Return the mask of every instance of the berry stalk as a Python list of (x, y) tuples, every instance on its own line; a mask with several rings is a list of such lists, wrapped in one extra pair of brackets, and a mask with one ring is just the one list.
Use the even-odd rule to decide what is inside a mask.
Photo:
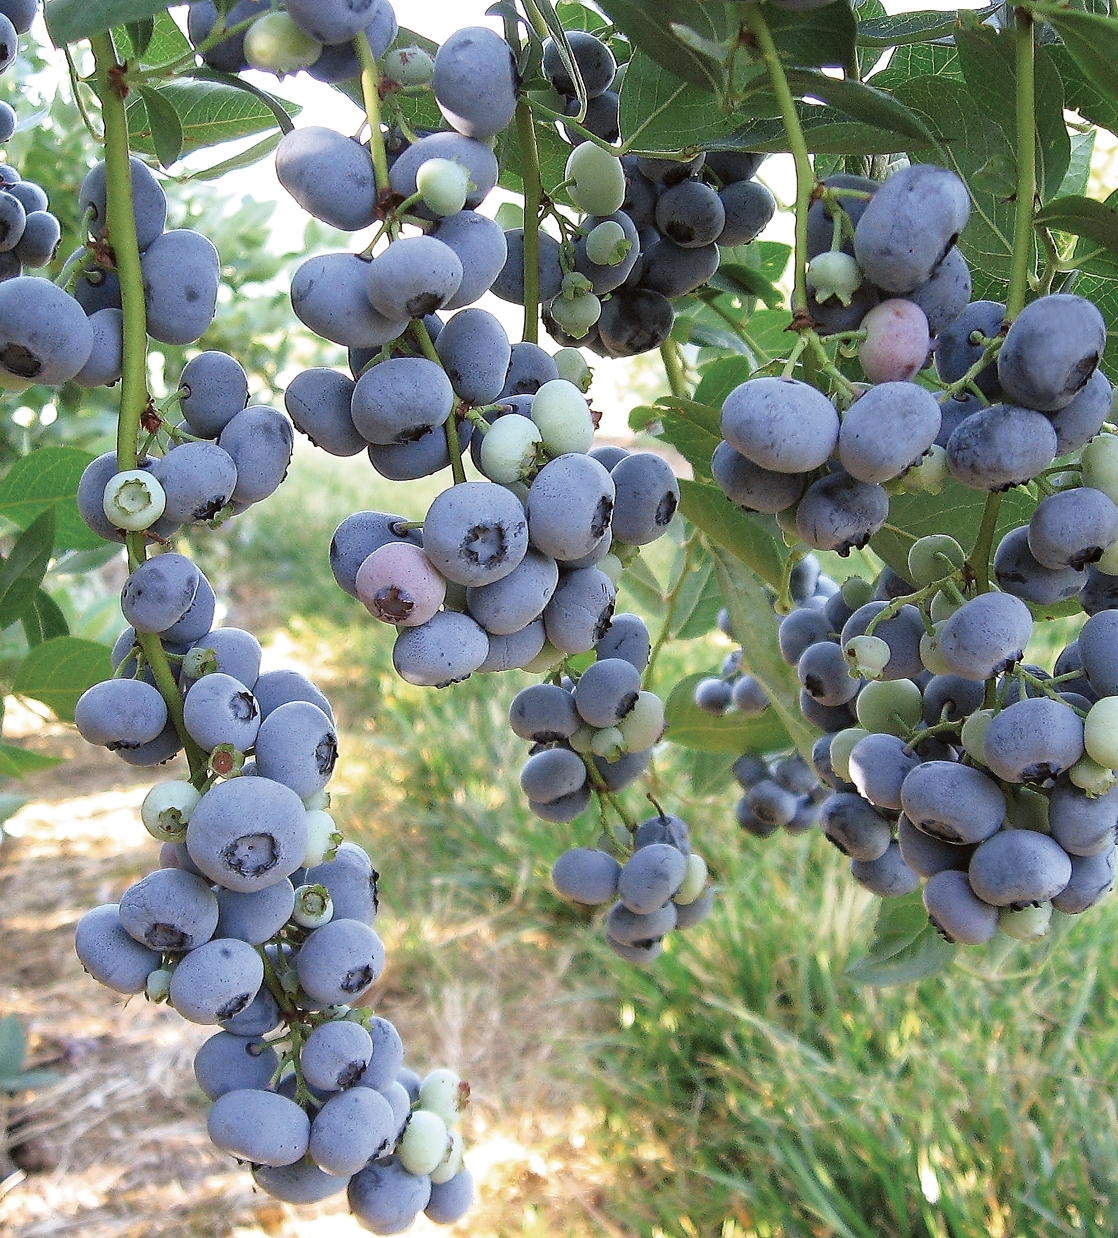
[(370, 132), (370, 149), (373, 161), (375, 180), (378, 194), (389, 186), (389, 172), (381, 125), (379, 73), (366, 32), (362, 32), (353, 40), (361, 66), (361, 86)]

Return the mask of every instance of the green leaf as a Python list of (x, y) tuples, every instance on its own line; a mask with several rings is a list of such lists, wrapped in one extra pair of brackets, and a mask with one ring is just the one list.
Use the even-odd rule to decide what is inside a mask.
[(1114, 251), (1114, 261), (1118, 263), (1118, 212), (1110, 206), (1089, 198), (1078, 196), (1069, 196), (1052, 200), (1038, 212), (1035, 218), (1038, 224), (1086, 238), (1095, 245)]
[(661, 437), (673, 446), (690, 464), (696, 476), (705, 480), (711, 478), (711, 459), (720, 439), (682, 413), (666, 409), (659, 412), (662, 429)]
[(191, 44), (182, 30), (166, 9), (155, 17), (152, 36), (141, 52), (132, 51), (131, 56), (138, 56), (142, 65), (155, 67), (177, 61), (192, 51)]
[(627, 566), (621, 580), (621, 586), (651, 615), (659, 617), (666, 613), (667, 605), (663, 588), (644, 559), (638, 555)]
[(25, 529), (47, 508), (54, 508), (56, 517), (55, 544), (60, 549), (100, 549), (106, 543), (85, 525), (78, 513), (76, 498), (79, 481), (84, 470), (94, 457), (88, 453), (69, 446), (41, 447), (17, 460), (0, 483), (0, 516)]
[(1118, 271), (1111, 267), (1106, 269), (1110, 274), (1083, 273), (1079, 278), (1075, 286), (1076, 293), (1089, 299), (1099, 308), (1110, 329), (1102, 362), (1102, 368), (1112, 383), (1118, 382), (1118, 285), (1118, 278), (1113, 278)]
[[(298, 114), (297, 104), (284, 103), (232, 75), (222, 74), (210, 69), (194, 70), (194, 80), (178, 80), (169, 82), (159, 88), (160, 99), (174, 110), (182, 130), (182, 154), (267, 131), (278, 126), (285, 133), (292, 128), (292, 117)], [(134, 148), (141, 153), (155, 154), (153, 127), (144, 98), (138, 91), (129, 97), (127, 110), (130, 139)]]
[[(889, 523), (912, 536), (904, 538), (888, 527), (881, 530), (870, 542), (870, 548), (903, 578), (907, 578), (907, 555), (913, 540), (932, 533), (950, 534), (969, 552), (980, 526), (986, 499), (985, 493), (970, 489), (949, 478), (941, 494), (902, 494), (891, 496)], [(1036, 504), (1022, 489), (1014, 489), (1004, 494), (999, 510), (995, 543), (1011, 529), (1028, 523)]]
[(0, 1076), (9, 1076), (18, 1073), (21, 1069), (25, 1060), (27, 1047), (26, 1036), (21, 1024), (14, 1014), (10, 1014), (0, 1020)]
[[(868, 954), (848, 965), (846, 975), (853, 982), (875, 987), (912, 983), (936, 975), (950, 965), (955, 956), (956, 946), (944, 940), (926, 920), (924, 926), (908, 943), (896, 949), (881, 957), (875, 954), (872, 946)], [(901, 900), (885, 899), (884, 904)]]
[(714, 543), (727, 551), (764, 582), (777, 589), (781, 581), (785, 551), (772, 535), (730, 502), (715, 484), (680, 479), (682, 513)]
[(132, 49), (132, 55), (142, 59), (150, 44), (154, 35), (155, 27), (154, 18), (148, 18), (141, 21), (129, 23), (127, 27), (127, 33)]
[(1086, 133), (1072, 133), (1071, 138), (1071, 158), (1067, 172), (1059, 188), (1059, 196), (1084, 194), (1089, 183), (1091, 162), (1095, 145), (1096, 131), (1092, 129)]
[(961, 80), (962, 74), (957, 53), (953, 45), (931, 44), (915, 44), (896, 47), (886, 67), (869, 80), (880, 89), (894, 92), (899, 84), (913, 78), (924, 77), (948, 77)]
[[(809, 152), (824, 155), (863, 156), (904, 151), (911, 142), (911, 137), (900, 132), (864, 124), (833, 108), (798, 101), (796, 106)], [(762, 118), (736, 130), (730, 138), (714, 142), (712, 148), (747, 149), (764, 153), (787, 153), (790, 149), (781, 120)]]
[(38, 754), (16, 746), (0, 742), (0, 777), (20, 778), (54, 767), (61, 763), (61, 759)]
[(621, 90), (619, 123), (623, 140), (640, 152), (667, 153), (702, 148), (734, 132), (736, 121), (721, 113), (708, 91), (677, 76), (638, 49), (629, 63)]
[(68, 623), (62, 610), (50, 595), (40, 588), (33, 597), (31, 604), (20, 617), (29, 646), (33, 647), (56, 637), (70, 635)]
[(56, 1072), (42, 1070), (23, 1071), (13, 1076), (0, 1075), (0, 1092), (13, 1093), (28, 1090), (47, 1087), (58, 1081), (62, 1077)]
[(685, 761), (692, 792), (698, 797), (703, 798), (719, 794), (731, 783), (733, 767), (740, 753), (714, 753), (696, 749), (690, 749)]
[(162, 166), (167, 169), (180, 158), (184, 140), (183, 128), (173, 104), (158, 90), (152, 87), (139, 86), (139, 93), (144, 102), (155, 152)]
[(975, 173), (1000, 161), (1009, 160), (1015, 166), (1013, 148), (1001, 130), (972, 99), (963, 81), (944, 76), (909, 79), (896, 85), (897, 95), (926, 121), (937, 137), (934, 144), (912, 147), (909, 152), (913, 161), (940, 163), (957, 172), (968, 183), (972, 198), (972, 215), (958, 245), (972, 266), (973, 299), (1004, 300), (1009, 277), (1015, 212), (1013, 202), (987, 190), (975, 182)]
[(775, 712), (792, 742), (805, 759), (810, 758), (816, 733), (804, 719), (798, 708), (799, 683), (794, 670), (786, 664), (781, 655), (777, 638), (778, 626), (769, 595), (751, 572), (732, 556), (715, 546), (711, 551), (715, 560), (721, 592), (731, 621), (732, 630), (741, 648), (740, 664), (742, 672), (754, 675), (770, 699), (769, 712)]
[(1118, 96), (1118, 24), (1111, 18), (1086, 12), (1038, 4), (1033, 11), (1044, 17), (1061, 37), (1068, 53), (1078, 66), (1086, 79), (1103, 97), (1113, 100)]
[[(969, 94), (999, 127), (1010, 145), (1016, 142), (1016, 57), (1014, 36), (988, 27), (960, 27), (955, 33), (955, 43)], [(1035, 61), (1037, 183), (1044, 201), (1058, 193), (1071, 158), (1070, 140), (1063, 117), (1064, 95), (1059, 74), (1042, 47), (1037, 47)]]
[(785, 294), (777, 288), (759, 271), (741, 264), (723, 261), (716, 272), (708, 281), (709, 286), (745, 299), (758, 298), (769, 308), (774, 309), (784, 303)]
[(24, 659), (15, 675), (12, 687), (13, 693), (31, 698), (48, 706), (61, 721), (73, 721), (73, 707), (79, 696), (88, 688), (113, 676), (109, 648), (96, 642), (68, 636), (49, 640), (33, 648)]
[(753, 367), (747, 357), (734, 356), (715, 359), (702, 368), (700, 381), (694, 393), (696, 402), (719, 409), (732, 390), (752, 377)]
[(851, 75), (855, 73), (855, 50), (857, 24), (850, 6), (845, 3), (833, 3), (809, 10), (793, 10), (764, 3), (762, 11), (780, 55), (788, 64), (802, 68), (833, 67), (841, 68)]
[(29, 607), (33, 607), (35, 598), (47, 569), (54, 546), (54, 508), (48, 508), (20, 535), (0, 570), (0, 630), (17, 621)]
[[(541, 181), (546, 193), (553, 195), (556, 188), (564, 181), (566, 164), (571, 148), (563, 139), (552, 122), (534, 122)], [(516, 194), (523, 194), (522, 163), (518, 129), (516, 125), (510, 125), (504, 132), (499, 140), (498, 156), (501, 169), (500, 186)], [(567, 201), (565, 192), (561, 200)]]
[(904, 44), (928, 42), (949, 36), (955, 31), (955, 14), (950, 12), (917, 11), (873, 17), (859, 22), (857, 28), (857, 41), (860, 46), (886, 49)]
[(873, 128), (902, 134), (918, 142), (933, 140), (931, 130), (922, 118), (896, 98), (872, 86), (855, 81), (834, 79), (823, 74), (805, 70), (793, 70), (788, 76), (790, 85), (797, 94), (815, 98), (853, 119)]
[(191, 173), (185, 180), (215, 180), (229, 172), (249, 167), (268, 157), (278, 146), (284, 135), (278, 130), (239, 154), (210, 167)]
[(692, 566), (677, 593), (676, 609), (670, 631), (672, 639), (685, 640), (708, 636), (716, 626), (718, 614), (722, 607), (722, 601), (713, 562), (709, 555), (703, 554)]
[(726, 5), (719, 3), (704, 3), (700, 0), (659, 0), (651, 5), (643, 0), (602, 0), (599, 6), (639, 50), (678, 78), (702, 89), (708, 95), (720, 92), (723, 81), (723, 69), (706, 55), (696, 50), (678, 37), (672, 29), (673, 24), (689, 27), (703, 39), (712, 42), (722, 42), (727, 36)]
[(1068, 107), (1075, 109), (1084, 119), (1118, 134), (1118, 98), (1098, 91), (1066, 47), (1061, 45), (1046, 48), (1047, 53), (1059, 72), (1065, 88), (1065, 100)]
[(167, 10), (166, 0), (46, 0), (45, 15), (48, 30), (55, 45), (60, 48), (67, 44), (108, 30), (112, 27), (142, 21)]
[(699, 710), (693, 700), (695, 685), (709, 676), (708, 672), (688, 675), (676, 685), (665, 702), (666, 738), (679, 746), (711, 753), (721, 753), (737, 757), (746, 753), (769, 754), (788, 748), (791, 742), (775, 711), (771, 707), (758, 716), (748, 717), (736, 712), (717, 717)]
[(21, 795), (9, 793), (0, 795), (0, 825), (8, 820), (28, 802), (28, 797)]

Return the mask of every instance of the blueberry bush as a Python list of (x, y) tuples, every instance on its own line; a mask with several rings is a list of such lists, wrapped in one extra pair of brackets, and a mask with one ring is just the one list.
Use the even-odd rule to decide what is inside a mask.
[[(529, 809), (552, 829), (553, 888), (599, 926), (609, 952), (653, 975), (715, 907), (721, 874), (704, 859), (703, 824), (645, 785), (663, 743), (686, 750), (696, 786), (738, 785), (737, 825), (754, 839), (819, 832), (849, 860), (850, 879), (882, 900), (872, 938), (847, 975), (871, 989), (909, 983), (1026, 945), (1040, 957), (1113, 887), (1118, 820), (1118, 429), (1112, 411), (1118, 290), (1116, 204), (1087, 196), (1096, 132), (1118, 132), (1118, 23), (1105, 0), (888, 15), (878, 0), (748, 0), (744, 3), (504, 0), (439, 46), (400, 25), (390, 0), (45, 1), (45, 29), (69, 69), (70, 94), (34, 111), (15, 87), (0, 114), (0, 385), (29, 416), (3, 440), (0, 512), (10, 530), (0, 574), (4, 691), (41, 704), (134, 767), (174, 766), (142, 804), (159, 866), (77, 923), (76, 952), (93, 979), (215, 1029), (194, 1060), (214, 1145), (247, 1165), (263, 1192), (296, 1205), (344, 1194), (359, 1225), (382, 1235), (465, 1217), (474, 1196), (460, 1125), (470, 1086), (447, 1068), (413, 1071), (396, 1028), (363, 1000), (385, 967), (374, 860), (337, 829), (328, 789), (340, 748), (331, 701), (303, 674), (265, 671), (253, 632), (216, 624), (221, 603), (202, 566), (254, 505), (276, 503), (300, 433), (329, 458), (364, 456), (382, 480), (440, 486), (421, 520), (365, 509), (346, 516), (323, 551), (339, 589), (385, 626), (394, 671), (407, 685), (450, 692), (467, 677), (521, 672), (507, 722), (527, 748), (519, 785)], [(211, 223), (212, 192), (192, 184), (264, 161), (330, 244), (274, 263), (260, 250), (268, 219), (245, 203), (238, 231)], [(629, 412), (644, 450), (598, 442), (592, 371), (658, 353), (670, 394)], [(355, 101), (366, 119), (356, 134), (309, 124), (246, 70), (307, 76)], [(96, 624), (58, 600), (61, 581), (120, 557), (127, 566), (119, 613)], [(660, 690), (665, 646), (720, 628), (734, 644), (723, 665)], [(0, 72), (34, 65), (37, 0), (0, 0)], [(763, 239), (779, 207), (764, 178), (768, 156), (792, 156), (794, 245)], [(0, 775), (17, 780), (50, 759), (0, 742)], [(312, 358), (273, 405), (249, 401), (295, 358)], [(291, 298), (257, 290), (282, 270)], [(617, 608), (621, 588), (643, 614)]]

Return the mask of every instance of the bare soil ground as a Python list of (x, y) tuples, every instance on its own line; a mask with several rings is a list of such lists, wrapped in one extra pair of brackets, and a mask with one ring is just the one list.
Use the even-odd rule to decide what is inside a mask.
[[(72, 730), (11, 710), (4, 729), (34, 750), (66, 757), (65, 763), (24, 783), (30, 802), (11, 820), (0, 854), (0, 1014), (16, 1013), (31, 1036), (30, 1065), (61, 1072), (54, 1087), (12, 1099), (6, 1145), (0, 1142), (0, 1233), (7, 1238), (257, 1238), (348, 1238), (361, 1232), (345, 1211), (344, 1195), (315, 1208), (288, 1208), (255, 1191), (249, 1174), (209, 1145), (204, 1132), (206, 1102), (192, 1076), (192, 1055), (212, 1030), (187, 1023), (169, 1008), (113, 995), (86, 976), (72, 952), (73, 926), (88, 907), (113, 900), (156, 863), (156, 845), (144, 831), (137, 811), (153, 777), (83, 743)], [(415, 1067), (447, 1063), (471, 1080), (474, 1099), (466, 1125), (469, 1164), (480, 1187), (475, 1211), (449, 1232), (420, 1219), (413, 1234), (532, 1235), (618, 1234), (601, 1211), (610, 1170), (592, 1157), (586, 1135), (596, 1120), (585, 1083), (570, 1077), (570, 1050), (600, 1013), (574, 999), (563, 982), (570, 956), (517, 940), (514, 923), (495, 917), (439, 927), (438, 947), (446, 962), (432, 982), (406, 992), (387, 971), (376, 1008), (399, 1025)], [(391, 953), (405, 933), (428, 932), (424, 925), (390, 924), (378, 924)]]

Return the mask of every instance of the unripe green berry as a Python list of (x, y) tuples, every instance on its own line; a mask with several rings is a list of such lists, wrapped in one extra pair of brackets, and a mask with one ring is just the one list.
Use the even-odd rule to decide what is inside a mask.
[(295, 902), (291, 918), (297, 925), (309, 929), (319, 928), (333, 918), (333, 905), (329, 892), (325, 886), (319, 884), (299, 886), (295, 892)]
[(1092, 798), (1105, 794), (1118, 783), (1114, 770), (1095, 761), (1089, 755), (1084, 755), (1067, 771), (1070, 781)]
[(201, 798), (201, 794), (187, 781), (169, 781), (154, 785), (146, 796), (141, 807), (141, 818), (146, 829), (153, 837), (162, 842), (180, 843), (185, 839), (186, 830), (191, 814)]
[(557, 325), (568, 335), (576, 339), (581, 339), (586, 336), (601, 316), (602, 309), (600, 300), (593, 292), (586, 291), (569, 298), (564, 294), (556, 297), (549, 303), (548, 312)]
[(1033, 943), (1042, 939), (1048, 933), (1053, 909), (1050, 902), (1045, 902), (1038, 906), (1028, 906), (1019, 910), (1004, 908), (999, 909), (998, 922), (998, 929), (1006, 935), (1026, 943)]
[(428, 1073), (421, 1082), (418, 1103), (418, 1108), (438, 1115), (448, 1128), (458, 1124), (461, 1112), (469, 1104), (470, 1087), (453, 1071), (447, 1068), (438, 1068)]
[(963, 604), (943, 591), (937, 591), (932, 597), (929, 608), (929, 615), (934, 625), (941, 623), (951, 616)]
[(983, 746), (986, 732), (994, 715), (993, 709), (982, 709), (977, 711), (970, 716), (963, 725), (960, 736), (965, 751), (972, 759), (981, 764), (985, 764), (985, 760)]
[(429, 1174), (440, 1165), (447, 1153), (450, 1145), (449, 1134), (445, 1121), (436, 1113), (421, 1108), (413, 1111), (395, 1152), (403, 1166), (409, 1173), (420, 1176)]
[(587, 215), (608, 216), (621, 209), (625, 199), (625, 172), (619, 158), (590, 142), (584, 142), (573, 149), (566, 163), (565, 179), (572, 182), (567, 188), (571, 201)]
[(333, 818), (324, 811), (315, 809), (306, 813), (307, 839), (307, 847), (302, 866), (310, 868), (324, 862), (329, 852), (336, 847), (341, 838)]
[(644, 752), (660, 740), (664, 733), (665, 725), (665, 714), (664, 703), (656, 693), (641, 690), (632, 709), (618, 724), (617, 728), (621, 733), (624, 749), (628, 752)]
[(565, 654), (550, 642), (545, 640), (543, 647), (538, 655), (522, 669), (531, 674), (542, 674), (549, 671), (564, 659)]
[(588, 452), (593, 443), (594, 425), (586, 398), (574, 385), (561, 378), (543, 384), (534, 395), (531, 411), (531, 419), (540, 429), (544, 448), (553, 456)]
[(1111, 769), (1118, 768), (1118, 697), (1104, 697), (1091, 706), (1084, 723), (1084, 745), (1087, 755), (1101, 766)]
[(1105, 548), (1102, 555), (1095, 565), (1097, 570), (1107, 575), (1118, 575), (1118, 541)]
[(619, 557), (613, 553), (609, 553), (595, 566), (607, 576), (615, 586), (619, 585), (625, 569), (624, 565)]
[(168, 1001), (170, 984), (173, 973), (171, 969), (160, 968), (148, 973), (145, 985), (145, 995), (149, 1001), (160, 1003)]
[(506, 485), (526, 479), (535, 461), (538, 447), (544, 438), (537, 424), (529, 418), (513, 414), (497, 418), (486, 431), (482, 439), (480, 453), (480, 469), (491, 481)]
[(687, 857), (687, 867), (683, 882), (673, 897), (673, 901), (681, 906), (693, 903), (702, 893), (706, 886), (708, 874), (707, 864), (701, 855), (693, 852)]
[(302, 798), (304, 806), (308, 811), (317, 810), (325, 811), (330, 807), (331, 801), (331, 796), (329, 791), (323, 789)]
[(605, 220), (592, 229), (586, 239), (586, 255), (591, 263), (603, 266), (616, 266), (623, 262), (632, 246), (620, 224), (614, 220)]
[(942, 654), (939, 647), (939, 630), (943, 624), (939, 623), (933, 625), (936, 630), (932, 633), (925, 632), (921, 637), (919, 648), (922, 665), (933, 674), (938, 675), (951, 673), (951, 667)]
[(570, 347), (564, 347), (554, 354), (553, 358), (559, 373), (559, 377), (572, 383), (584, 393), (588, 391), (593, 375), (591, 368), (579, 349)]
[(839, 251), (828, 251), (815, 257), (808, 265), (806, 274), (808, 286), (814, 293), (817, 301), (823, 303), (833, 297), (837, 298), (844, 307), (849, 306), (863, 279), (862, 271), (853, 257)]
[(871, 681), (864, 686), (856, 699), (856, 714), (860, 725), (873, 732), (891, 734), (903, 737), (920, 722), (923, 702), (921, 690), (914, 682), (908, 679), (890, 681)]
[(875, 680), (880, 678), (891, 657), (891, 651), (887, 643), (879, 637), (860, 635), (849, 640), (843, 651), (852, 676)]
[(832, 738), (829, 753), (832, 770), (838, 778), (846, 782), (850, 781), (849, 759), (855, 745), (871, 732), (863, 727), (849, 727), (835, 734)]
[(1081, 455), (1081, 473), (1082, 485), (1100, 490), (1113, 500), (1118, 502), (1118, 436), (1107, 433), (1098, 435), (1083, 448)]
[(860, 576), (852, 576), (842, 583), (841, 590), (843, 600), (850, 609), (856, 610), (870, 602), (873, 598), (873, 585)]
[(404, 88), (414, 88), (428, 84), (433, 78), (434, 62), (431, 56), (419, 46), (412, 46), (390, 50), (385, 56), (382, 63), (382, 77)]
[(931, 534), (920, 538), (910, 547), (908, 555), (908, 579), (917, 586), (926, 585), (951, 575), (956, 570), (962, 568), (966, 561), (966, 553), (957, 541), (948, 534)]
[(900, 479), (903, 491), (907, 493), (926, 493), (934, 495), (940, 494), (949, 476), (946, 448), (934, 443), (925, 454), (920, 463), (907, 469)]
[(464, 208), (471, 184), (468, 170), (463, 165), (452, 160), (437, 158), (426, 160), (417, 171), (416, 178), (417, 189), (427, 207), (436, 214), (444, 217), (456, 214)]
[(251, 67), (281, 75), (312, 66), (322, 54), (322, 45), (302, 31), (284, 11), (274, 11), (265, 14), (256, 20), (244, 35), (244, 58)]
[(460, 1132), (453, 1130), (449, 1131), (450, 1144), (442, 1161), (429, 1175), (430, 1180), (433, 1185), (440, 1185), (448, 1182), (460, 1172), (463, 1164), (464, 1142)]
[(596, 733), (591, 744), (592, 753), (610, 762), (614, 761), (625, 750), (623, 732), (617, 727), (600, 728)]
[(120, 472), (113, 477), (106, 487), (103, 500), (103, 509), (107, 519), (117, 528), (128, 531), (141, 531), (149, 527), (163, 515), (166, 504), (166, 495), (160, 482), (146, 471), (137, 469)]
[(573, 751), (585, 756), (590, 755), (597, 730), (587, 724), (582, 724), (567, 741)]

